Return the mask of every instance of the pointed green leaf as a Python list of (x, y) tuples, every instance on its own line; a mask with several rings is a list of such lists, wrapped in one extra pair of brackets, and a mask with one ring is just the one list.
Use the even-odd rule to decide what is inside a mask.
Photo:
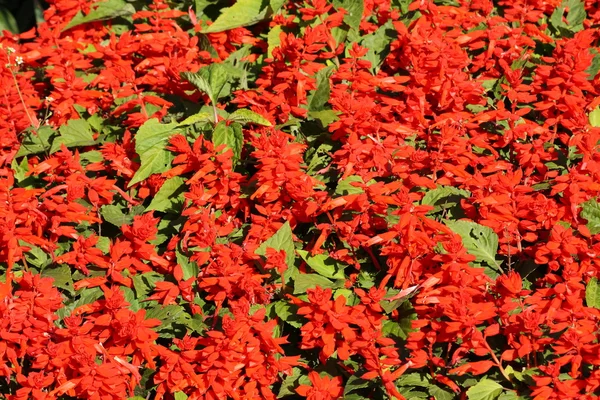
[(598, 279), (594, 277), (588, 283), (586, 289), (586, 302), (587, 306), (593, 308), (600, 309), (600, 285)]
[(344, 398), (353, 391), (371, 386), (373, 383), (373, 381), (361, 379), (358, 375), (351, 375), (346, 383), (344, 387)]
[(223, 8), (220, 15), (216, 19), (213, 24), (202, 30), (203, 33), (211, 33), (220, 32), (240, 27), (252, 25), (265, 19), (280, 9), (284, 2), (280, 0), (272, 0), (269, 2), (261, 0), (237, 0), (231, 7)]
[(64, 31), (79, 25), (90, 22), (107, 20), (132, 15), (136, 12), (135, 7), (124, 0), (109, 0), (94, 4), (92, 10), (85, 16), (80, 10), (67, 25), (62, 29)]
[(45, 152), (49, 150), (53, 141), (57, 134), (51, 127), (45, 125), (39, 128), (35, 134), (32, 130), (27, 131), (21, 141), (21, 145), (15, 157), (19, 157), (32, 154), (37, 154)]
[(164, 212), (168, 210), (172, 210), (177, 207), (177, 204), (181, 204), (183, 201), (183, 196), (186, 186), (183, 178), (179, 177), (173, 177), (165, 181), (156, 194), (149, 205), (146, 211), (154, 210)]
[(339, 268), (338, 262), (334, 259), (328, 256), (323, 254), (319, 254), (314, 256), (310, 256), (308, 252), (303, 250), (297, 250), (297, 252), (308, 265), (311, 269), (318, 273), (318, 274), (327, 278), (336, 279), (345, 279), (343, 269)]
[(501, 272), (500, 264), (496, 259), (498, 248), (498, 235), (490, 228), (471, 221), (460, 220), (456, 221), (446, 219), (445, 223), (450, 229), (461, 236), (463, 244), (469, 253), (477, 257), (477, 261), (487, 263), (493, 270), (488, 272), (492, 275)]
[(99, 299), (103, 296), (103, 292), (100, 288), (96, 287), (97, 288), (84, 288), (77, 291), (76, 300), (70, 303), (57, 311), (57, 314), (61, 319), (67, 316), (71, 315), (72, 311), (78, 307), (85, 305), (90, 304)]
[(43, 269), (41, 273), (42, 277), (49, 277), (54, 279), (53, 285), (58, 288), (65, 290), (72, 294), (74, 293), (74, 284), (73, 284), (71, 268), (66, 264), (62, 264), (58, 266), (50, 266)]
[(283, 381), (279, 390), (277, 398), (283, 398), (283, 397), (296, 394), (295, 389), (299, 384), (298, 380), (299, 380), (302, 375), (302, 371), (298, 368), (294, 367), (292, 370), (292, 374), (287, 376)]
[(315, 76), (317, 89), (309, 96), (308, 103), (309, 103), (308, 108), (311, 111), (318, 111), (322, 110), (327, 103), (330, 97), (330, 76), (334, 73), (333, 66), (329, 66), (322, 69), (317, 72)]
[(27, 263), (36, 267), (42, 269), (49, 265), (52, 261), (46, 252), (45, 252), (40, 248), (36, 246), (26, 242), (19, 240), (19, 244), (31, 248), (26, 253), (26, 259)]
[(600, 233), (600, 203), (595, 199), (590, 199), (590, 200), (581, 204), (582, 208), (581, 217), (588, 221), (586, 225), (592, 235)]
[(208, 113), (204, 112), (200, 112), (198, 113), (188, 117), (178, 124), (178, 127), (182, 127), (197, 124), (195, 123), (213, 122), (213, 116)]
[(304, 325), (301, 320), (301, 317), (296, 314), (297, 307), (291, 304), (284, 300), (280, 300), (275, 302), (273, 308), (276, 314), (281, 320), (286, 322), (292, 326), (296, 328), (300, 328)]
[(294, 294), (306, 293), (307, 289), (314, 288), (318, 286), (324, 289), (331, 288), (331, 289), (341, 287), (339, 284), (332, 282), (328, 279), (322, 276), (315, 274), (305, 274), (299, 273), (294, 279)]
[(274, 49), (280, 45), (280, 35), (282, 31), (281, 25), (276, 25), (270, 30), (267, 36), (268, 47), (267, 56), (268, 58), (272, 58), (272, 54), (273, 50)]
[(17, 183), (19, 183), (26, 179), (27, 177), (26, 175), (29, 169), (28, 161), (27, 157), (23, 157), (20, 163), (18, 163), (16, 157), (15, 157), (12, 162), (11, 164), (11, 168), (14, 174), (14, 177)]
[(145, 122), (139, 129), (135, 137), (135, 145), (136, 151), (140, 158), (141, 166), (136, 172), (128, 186), (129, 187), (148, 178), (152, 174), (165, 172), (169, 169), (173, 156), (166, 148), (169, 139), (175, 134), (180, 132), (177, 128), (178, 123), (162, 124), (154, 118)]
[(455, 393), (451, 392), (452, 391), (445, 390), (437, 386), (436, 386), (431, 385), (429, 389), (430, 394), (434, 396), (435, 400), (453, 400), (455, 397)]
[(575, 27), (581, 25), (585, 20), (587, 16), (586, 14), (584, 1), (579, 0), (567, 0), (567, 6), (569, 9), (567, 16), (567, 24), (571, 27)]
[[(571, 37), (573, 33), (583, 30), (583, 23), (587, 17), (585, 9), (585, 4), (580, 0), (564, 0), (554, 11), (550, 17), (549, 20), (550, 25), (559, 36), (567, 35)], [(564, 15), (567, 8), (568, 10), (566, 17), (566, 24), (563, 20)]]
[(19, 30), (17, 22), (12, 13), (4, 6), (0, 6), (0, 37), (4, 30), (8, 31), (14, 34), (18, 34)]
[(163, 276), (155, 272), (146, 272), (146, 273), (134, 275), (132, 279), (135, 291), (138, 298), (142, 298), (147, 296), (155, 286), (156, 282), (164, 280)]
[(381, 65), (389, 53), (391, 43), (398, 35), (392, 21), (389, 21), (381, 26), (374, 32), (363, 37), (361, 45), (369, 50), (363, 58), (371, 63), (371, 68), (376, 69)]
[(186, 72), (181, 72), (181, 77), (194, 85), (199, 90), (207, 95), (210, 99), (213, 104), (215, 100), (213, 92), (210, 84), (206, 78), (202, 74), (198, 73)]
[(228, 120), (235, 121), (243, 124), (248, 123), (252, 123), (269, 127), (273, 125), (269, 121), (261, 115), (250, 110), (246, 109), (239, 109), (229, 115)]
[(88, 122), (82, 119), (75, 120), (70, 120), (67, 124), (60, 127), (59, 130), (59, 135), (53, 142), (49, 153), (53, 153), (60, 150), (62, 144), (64, 144), (67, 148), (85, 146), (90, 146), (95, 144), (91, 127)]
[(586, 71), (588, 75), (588, 80), (593, 80), (600, 71), (600, 53), (596, 50), (592, 48), (590, 51), (594, 56), (594, 57), (591, 64)]
[(338, 183), (335, 193), (341, 196), (345, 196), (355, 194), (359, 194), (364, 192), (363, 188), (352, 185), (352, 183), (357, 182), (364, 183), (362, 178), (359, 176), (353, 175), (349, 176)]
[(100, 211), (101, 217), (107, 222), (120, 228), (122, 226), (131, 224), (133, 220), (133, 217), (124, 213), (120, 207), (115, 205), (106, 205), (101, 207)]
[(177, 263), (181, 266), (183, 273), (183, 279), (186, 280), (197, 276), (199, 271), (198, 265), (194, 262), (189, 259), (186, 255), (184, 255), (178, 246), (176, 253), (176, 257)]
[(404, 301), (398, 309), (398, 318), (384, 320), (382, 332), (386, 337), (396, 337), (405, 340), (408, 336), (410, 332), (415, 331), (412, 327), (412, 321), (416, 319), (417, 315), (410, 301)]
[(467, 398), (470, 400), (494, 400), (498, 398), (503, 391), (503, 387), (499, 384), (494, 381), (484, 378), (475, 385), (470, 388), (467, 392)]
[(188, 399), (188, 396), (183, 392), (178, 392), (174, 393), (174, 399), (177, 400), (184, 400)]
[(358, 30), (361, 22), (363, 12), (364, 12), (364, 0), (334, 0), (333, 4), (337, 9), (342, 8), (348, 13), (344, 17), (344, 22), (348, 25), (355, 30)]
[(421, 204), (426, 205), (431, 205), (433, 206), (440, 203), (440, 201), (447, 198), (451, 196), (468, 197), (471, 195), (469, 191), (460, 189), (455, 187), (447, 186), (441, 186), (437, 188), (429, 191), (428, 191), (422, 199)]
[(287, 220), (274, 235), (261, 244), (255, 253), (259, 255), (266, 255), (267, 248), (272, 248), (276, 250), (284, 250), (286, 254), (286, 264), (288, 265), (288, 269), (293, 269), (295, 260), (295, 250), (292, 231), (288, 221)]
[(589, 121), (591, 126), (596, 127), (600, 127), (600, 107), (598, 107), (591, 112), (590, 111), (589, 117)]
[(215, 127), (213, 134), (213, 142), (216, 148), (217, 147), (224, 144), (233, 150), (234, 160), (239, 160), (241, 155), (244, 139), (242, 130), (240, 124), (234, 123), (228, 126), (225, 121), (220, 121)]

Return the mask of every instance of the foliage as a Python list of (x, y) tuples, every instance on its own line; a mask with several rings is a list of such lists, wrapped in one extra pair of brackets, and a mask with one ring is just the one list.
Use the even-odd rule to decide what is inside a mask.
[(0, 0), (0, 92), (0, 397), (10, 400), (129, 399), (435, 399), (439, 400), (590, 399), (600, 396), (600, 75), (600, 3), (590, 0), (329, 0), (81, 0), (51, 0), (38, 29), (17, 35), (22, 24)]

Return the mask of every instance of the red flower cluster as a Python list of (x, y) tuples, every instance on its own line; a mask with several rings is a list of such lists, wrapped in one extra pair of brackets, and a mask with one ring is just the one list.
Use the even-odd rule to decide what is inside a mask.
[(5, 31), (0, 40), (0, 298), (0, 397), (10, 399), (274, 399), (297, 396), (309, 399), (592, 399), (600, 395), (600, 8), (594, 0), (302, 0), (169, 1), (51, 0), (37, 29), (19, 35)]

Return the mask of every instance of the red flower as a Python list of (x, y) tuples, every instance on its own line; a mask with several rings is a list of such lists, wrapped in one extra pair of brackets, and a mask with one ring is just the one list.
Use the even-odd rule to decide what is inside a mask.
[(319, 373), (312, 371), (307, 374), (312, 384), (313, 385), (300, 385), (295, 389), (297, 393), (309, 400), (334, 400), (342, 397), (343, 391), (341, 376), (331, 378), (327, 376), (320, 377)]

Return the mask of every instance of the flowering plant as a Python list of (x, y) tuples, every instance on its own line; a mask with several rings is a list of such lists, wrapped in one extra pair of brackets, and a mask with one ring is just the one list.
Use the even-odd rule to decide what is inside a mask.
[(0, 36), (0, 393), (9, 400), (111, 399), (434, 399), (438, 400), (591, 399), (600, 396), (600, 127), (600, 3), (594, 0), (185, 0), (49, 0), (43, 23), (30, 32)]

